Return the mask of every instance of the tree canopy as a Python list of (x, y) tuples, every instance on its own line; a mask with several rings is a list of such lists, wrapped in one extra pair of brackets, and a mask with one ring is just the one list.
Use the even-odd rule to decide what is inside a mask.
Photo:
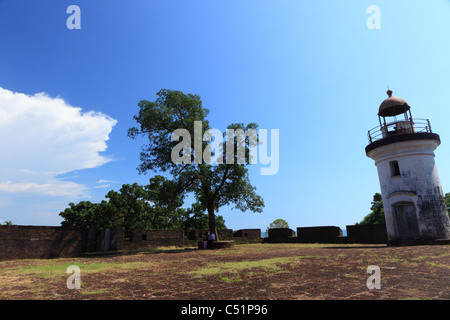
[[(251, 157), (249, 147), (252, 139), (248, 138), (244, 141), (245, 154), (243, 162), (238, 160), (238, 147), (242, 147), (242, 141), (233, 138), (233, 149), (232, 153), (228, 153), (214, 165), (203, 160), (204, 153), (208, 151), (212, 154), (210, 141), (203, 139), (210, 129), (209, 122), (206, 118), (210, 111), (203, 107), (200, 96), (193, 94), (185, 94), (180, 91), (162, 89), (157, 94), (158, 98), (154, 101), (143, 100), (139, 102), (139, 113), (133, 118), (139, 125), (128, 130), (129, 137), (133, 139), (139, 136), (145, 136), (148, 140), (148, 144), (143, 145), (140, 157), (139, 173), (145, 173), (149, 171), (170, 173), (173, 179), (174, 192), (181, 196), (192, 192), (204, 211), (208, 210), (209, 232), (216, 232), (216, 219), (215, 214), (221, 206), (234, 204), (235, 208), (244, 211), (261, 212), (264, 206), (263, 199), (255, 193), (256, 188), (251, 185), (246, 165), (250, 163)], [(228, 126), (228, 130), (256, 130), (257, 125), (253, 123), (246, 125), (239, 123), (235, 123)], [(174, 161), (174, 154), (177, 158), (181, 158), (185, 161)], [(222, 144), (224, 150), (227, 146), (226, 142)], [(182, 136), (183, 142), (177, 142)]]
[(268, 229), (267, 227), (266, 231), (267, 233), (269, 229), (280, 228), (289, 228), (289, 224), (283, 219), (277, 219), (270, 223)]
[[(133, 230), (172, 229), (183, 229), (186, 235), (195, 230), (208, 228), (208, 217), (199, 203), (192, 204), (191, 208), (183, 208), (183, 198), (172, 194), (173, 183), (161, 176), (156, 176), (150, 179), (150, 185), (144, 186), (136, 184), (124, 184), (119, 191), (112, 190), (107, 193), (104, 200), (99, 203), (93, 203), (89, 201), (82, 201), (76, 204), (70, 202), (69, 207), (59, 214), (63, 219), (62, 226), (86, 227), (92, 227), (98, 230), (109, 228), (119, 228), (124, 230), (126, 235)], [(218, 229), (226, 229), (224, 218), (218, 215)]]
[(382, 197), (380, 193), (375, 193), (373, 197), (373, 201), (370, 203), (372, 204), (371, 208), (371, 212), (363, 218), (363, 219), (360, 223), (356, 223), (356, 225), (361, 224), (361, 225), (378, 224), (385, 224), (384, 208), (383, 207)]

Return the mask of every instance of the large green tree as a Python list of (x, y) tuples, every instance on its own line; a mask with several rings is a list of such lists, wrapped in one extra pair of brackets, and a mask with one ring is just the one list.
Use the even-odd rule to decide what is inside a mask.
[(383, 207), (382, 197), (380, 193), (375, 193), (373, 197), (373, 201), (370, 203), (372, 204), (371, 208), (371, 212), (363, 218), (363, 219), (360, 223), (356, 223), (356, 225), (361, 224), (361, 225), (376, 224), (385, 224), (384, 208)]
[[(143, 145), (140, 157), (139, 173), (164, 171), (170, 174), (179, 194), (193, 193), (197, 200), (208, 213), (209, 227), (210, 232), (216, 232), (216, 220), (215, 213), (221, 206), (234, 204), (236, 208), (245, 211), (261, 212), (264, 205), (263, 199), (255, 193), (255, 187), (251, 185), (246, 165), (250, 163), (249, 140), (245, 141), (245, 158), (243, 162), (231, 161), (238, 159), (237, 148), (242, 143), (235, 139), (231, 140), (234, 145), (233, 152), (223, 157), (223, 163), (215, 165), (203, 161), (204, 152), (211, 147), (209, 141), (203, 141), (203, 135), (210, 127), (207, 118), (209, 110), (203, 107), (200, 96), (193, 94), (185, 94), (180, 91), (162, 89), (157, 94), (158, 98), (154, 101), (143, 100), (139, 102), (139, 113), (133, 118), (139, 125), (128, 130), (129, 137), (134, 139), (141, 135), (148, 139), (148, 144)], [(231, 124), (228, 128), (233, 130), (240, 129), (244, 131), (251, 129), (256, 130), (257, 125), (252, 123), (246, 126), (242, 124)], [(180, 132), (188, 135), (183, 135), (183, 148), (179, 151), (175, 148), (181, 144), (177, 140)], [(173, 160), (173, 150), (177, 150), (176, 155), (188, 160), (181, 163)]]

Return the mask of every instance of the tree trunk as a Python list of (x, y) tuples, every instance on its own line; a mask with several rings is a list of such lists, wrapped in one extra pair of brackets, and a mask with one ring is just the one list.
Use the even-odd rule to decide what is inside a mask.
[(214, 204), (212, 203), (213, 204), (208, 204), (207, 208), (208, 212), (209, 224), (209, 229), (210, 233), (214, 233), (215, 235), (215, 240), (218, 241), (219, 241), (218, 235), (216, 227), (215, 215), (214, 210)]

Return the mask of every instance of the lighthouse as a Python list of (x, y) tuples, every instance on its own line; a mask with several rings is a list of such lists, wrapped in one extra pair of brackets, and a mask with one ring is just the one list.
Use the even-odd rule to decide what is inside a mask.
[(367, 156), (374, 160), (377, 168), (383, 203), (388, 239), (388, 245), (402, 245), (432, 243), (439, 243), (443, 240), (450, 240), (450, 221), (434, 158), (434, 151), (441, 143), (439, 135), (432, 131), (429, 119), (412, 119), (411, 109), (407, 102), (401, 98), (392, 96), (392, 90), (387, 90), (388, 98), (381, 103), (378, 113), (379, 125), (368, 132), (369, 143), (365, 149)]

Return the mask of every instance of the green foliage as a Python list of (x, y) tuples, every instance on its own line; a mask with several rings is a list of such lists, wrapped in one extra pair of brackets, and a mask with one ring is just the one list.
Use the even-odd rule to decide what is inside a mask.
[(268, 228), (266, 230), (267, 234), (269, 230), (269, 229), (280, 228), (289, 228), (289, 226), (287, 222), (285, 220), (281, 219), (277, 219), (270, 223)]
[(360, 223), (356, 223), (356, 225), (361, 224), (361, 225), (378, 224), (385, 224), (384, 208), (383, 207), (382, 197), (380, 193), (375, 193), (373, 197), (373, 201), (370, 203), (372, 204), (371, 208), (371, 212), (363, 218), (363, 219)]
[(149, 201), (149, 194), (145, 187), (135, 183), (133, 184), (124, 184), (118, 192), (111, 190), (106, 196), (110, 209), (110, 218), (117, 223), (117, 225), (122, 226), (125, 232), (136, 229), (149, 229), (154, 221), (153, 216), (153, 209)]
[[(140, 109), (138, 115), (133, 117), (139, 126), (128, 129), (128, 136), (133, 139), (141, 135), (148, 137), (148, 144), (143, 146), (140, 156), (141, 163), (138, 169), (141, 174), (150, 171), (168, 171), (173, 178), (173, 192), (180, 195), (192, 193), (200, 204), (202, 209), (208, 211), (209, 231), (214, 232), (217, 224), (215, 213), (221, 206), (234, 204), (237, 209), (245, 211), (261, 212), (264, 205), (263, 199), (255, 193), (255, 188), (250, 184), (247, 166), (249, 162), (249, 138), (245, 142), (245, 163), (239, 164), (235, 160), (233, 164), (226, 164), (226, 158), (225, 151), (223, 164), (215, 165), (206, 164), (201, 159), (203, 152), (208, 146), (208, 142), (200, 141), (201, 151), (196, 153), (194, 127), (195, 121), (201, 121), (201, 137), (210, 127), (206, 118), (209, 113), (208, 109), (202, 107), (200, 96), (191, 94), (185, 94), (179, 91), (163, 89), (157, 93), (158, 98), (153, 102), (145, 100), (140, 101), (139, 105)], [(189, 132), (191, 140), (190, 144), (191, 148), (187, 154), (191, 160), (190, 164), (177, 164), (172, 161), (172, 151), (179, 142), (170, 140), (172, 133), (179, 128)], [(231, 124), (228, 128), (245, 130), (258, 128), (256, 124), (252, 123), (246, 126), (242, 124)], [(238, 140), (234, 139), (235, 151), (232, 155), (236, 160)]]
[[(108, 201), (104, 200), (100, 203), (93, 203), (89, 201), (82, 201), (77, 204), (71, 203), (60, 215), (64, 220), (60, 223), (64, 226), (85, 227), (93, 227), (99, 230), (107, 228), (119, 228), (125, 230), (126, 235), (131, 230), (170, 229), (183, 229), (186, 235), (191, 230), (208, 228), (208, 217), (201, 205), (195, 202), (190, 209), (181, 208), (183, 202), (183, 198), (173, 193), (174, 183), (161, 176), (156, 176), (150, 179), (150, 185), (143, 186), (136, 184), (124, 184), (119, 191), (109, 191), (106, 196)], [(218, 215), (217, 220), (218, 229), (226, 229), (224, 218)]]
[[(182, 227), (184, 231), (186, 236), (193, 233), (197, 230), (208, 229), (209, 227), (209, 219), (202, 206), (199, 202), (195, 202), (197, 203), (192, 204), (191, 208), (184, 210), (181, 220), (182, 220)], [(217, 230), (227, 229), (224, 218), (219, 214), (216, 218), (216, 226)]]
[(87, 227), (94, 227), (96, 224), (95, 219), (97, 219), (98, 214), (97, 214), (100, 204), (89, 202), (91, 201), (82, 201), (77, 204), (69, 203), (69, 207), (59, 214), (64, 220), (61, 222), (62, 226)]
[(178, 129), (186, 129), (191, 133), (192, 141), (191, 141), (194, 146), (194, 121), (202, 121), (203, 128), (203, 132), (209, 129), (209, 123), (205, 120), (210, 111), (202, 107), (202, 102), (199, 95), (187, 94), (178, 91), (162, 89), (157, 94), (158, 98), (153, 102), (145, 100), (140, 101), (138, 105), (140, 109), (138, 115), (132, 118), (139, 124), (139, 128), (133, 127), (128, 130), (128, 136), (134, 139), (140, 135), (147, 135), (149, 144), (142, 147), (142, 151), (140, 157), (141, 163), (138, 169), (140, 173), (160, 170), (165, 171), (170, 170), (173, 175), (179, 170), (178, 166), (171, 161), (171, 152), (177, 143), (169, 138), (173, 132)]

